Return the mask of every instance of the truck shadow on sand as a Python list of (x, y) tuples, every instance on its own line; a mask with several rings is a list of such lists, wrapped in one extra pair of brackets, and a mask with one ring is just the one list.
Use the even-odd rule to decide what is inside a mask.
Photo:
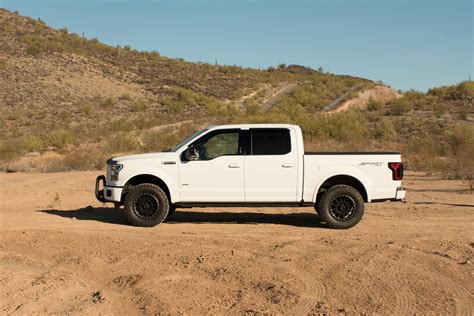
[[(218, 212), (214, 211), (210, 212), (178, 210), (164, 222), (171, 224), (184, 223), (207, 224), (211, 223), (220, 224), (272, 224), (293, 226), (300, 227), (311, 227), (328, 228), (315, 213), (282, 213), (274, 214), (270, 213), (248, 212)], [(112, 224), (125, 225), (130, 226), (125, 215), (122, 210), (118, 210), (113, 208), (97, 207), (86, 207), (74, 210), (59, 210), (53, 209), (39, 210), (39, 212), (76, 220), (95, 221)]]

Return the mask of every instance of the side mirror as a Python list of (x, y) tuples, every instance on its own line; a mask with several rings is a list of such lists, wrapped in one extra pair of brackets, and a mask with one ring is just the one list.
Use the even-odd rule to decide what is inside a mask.
[(186, 161), (192, 161), (196, 160), (197, 156), (196, 153), (196, 149), (192, 146), (188, 148), (183, 152), (183, 160)]

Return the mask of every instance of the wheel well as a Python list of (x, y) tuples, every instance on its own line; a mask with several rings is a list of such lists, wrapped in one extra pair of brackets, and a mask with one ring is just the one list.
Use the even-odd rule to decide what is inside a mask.
[(135, 186), (140, 184), (147, 183), (153, 184), (158, 186), (159, 187), (164, 191), (167, 196), (171, 204), (171, 201), (170, 192), (168, 187), (165, 182), (161, 179), (155, 176), (147, 174), (143, 174), (135, 176), (128, 180), (124, 187), (124, 193), (122, 197), (122, 201), (124, 201), (125, 197), (125, 196), (130, 189)]
[(357, 179), (351, 176), (345, 175), (338, 175), (327, 179), (320, 187), (317, 194), (316, 201), (317, 206), (321, 197), (324, 193), (326, 191), (331, 187), (337, 185), (347, 185), (352, 187), (360, 193), (366, 203), (368, 200), (367, 192), (363, 184)]

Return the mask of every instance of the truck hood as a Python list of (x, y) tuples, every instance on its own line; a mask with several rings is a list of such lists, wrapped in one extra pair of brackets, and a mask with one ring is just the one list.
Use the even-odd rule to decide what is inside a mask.
[(114, 162), (122, 163), (133, 160), (157, 159), (165, 159), (171, 156), (175, 157), (176, 153), (174, 152), (160, 152), (156, 153), (136, 154), (132, 155), (120, 156), (111, 158), (111, 160), (116, 161)]

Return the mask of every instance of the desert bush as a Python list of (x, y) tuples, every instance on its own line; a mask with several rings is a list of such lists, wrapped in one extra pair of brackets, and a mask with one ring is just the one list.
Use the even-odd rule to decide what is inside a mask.
[(35, 135), (24, 135), (19, 137), (6, 140), (0, 144), (0, 159), (4, 159), (6, 160), (18, 157), (26, 153), (36, 151), (41, 149), (44, 147), (44, 143), (40, 137)]
[(160, 99), (160, 103), (164, 105), (167, 109), (169, 111), (174, 114), (180, 114), (184, 111), (185, 107), (185, 104), (182, 102), (175, 100), (172, 99), (168, 97), (164, 97)]
[(7, 60), (2, 58), (0, 60), (0, 70), (5, 69), (7, 65)]
[(142, 150), (146, 152), (158, 152), (164, 150), (173, 146), (177, 144), (179, 140), (176, 134), (170, 127), (166, 129), (146, 132), (143, 137), (143, 143)]
[(252, 99), (248, 99), (246, 100), (245, 100), (244, 104), (246, 112), (246, 114), (251, 116), (253, 115), (257, 115), (261, 113), (261, 109), (260, 105), (254, 100)]
[(134, 112), (141, 112), (146, 110), (147, 108), (147, 104), (145, 102), (137, 100), (138, 101), (133, 102), (131, 106), (131, 111)]
[(71, 114), (70, 112), (66, 110), (62, 110), (59, 114), (59, 119), (60, 117), (63, 122), (66, 121), (67, 121), (71, 118)]
[(179, 87), (173, 87), (168, 90), (174, 96), (170, 97), (164, 97), (159, 102), (166, 106), (168, 110), (175, 114), (179, 114), (183, 112), (186, 107), (199, 108), (202, 110), (206, 110), (213, 115), (221, 115), (222, 105), (219, 101), (212, 97), (207, 96), (202, 93)]
[(383, 119), (383, 120), (376, 122), (370, 131), (373, 138), (381, 140), (391, 140), (395, 138), (396, 134), (396, 132), (391, 121), (386, 119)]
[(132, 98), (129, 94), (125, 93), (126, 94), (122, 94), (119, 98), (120, 100), (131, 101), (132, 99)]
[(106, 160), (111, 155), (100, 148), (91, 147), (89, 148), (84, 148), (76, 149), (66, 153), (65, 157), (54, 165), (50, 167), (50, 172), (57, 171), (69, 171), (76, 170), (80, 171), (97, 170), (105, 170), (105, 164)]
[(108, 128), (112, 131), (120, 132), (128, 132), (132, 130), (133, 130), (134, 126), (132, 123), (124, 118), (120, 118), (120, 119), (115, 120), (108, 124)]
[(115, 102), (112, 98), (109, 98), (111, 97), (105, 99), (101, 102), (101, 106), (107, 108), (114, 106)]
[(390, 104), (389, 110), (390, 114), (397, 115), (402, 115), (407, 113), (413, 110), (413, 106), (408, 99), (404, 98), (400, 98), (400, 99), (393, 100)]
[(92, 115), (92, 114), (94, 111), (94, 106), (91, 104), (85, 104), (80, 107), (81, 112), (87, 115), (88, 116)]
[(447, 109), (444, 105), (440, 104), (440, 105), (434, 107), (434, 115), (439, 118), (444, 114), (445, 114), (445, 113)]
[(25, 51), (26, 53), (35, 57), (39, 56), (42, 50), (41, 50), (40, 46), (37, 45), (32, 43), (28, 45)]
[(368, 130), (366, 117), (359, 111), (349, 111), (347, 112), (339, 112), (323, 116), (320, 116), (310, 124), (311, 128), (309, 129), (317, 136), (325, 136), (342, 142), (359, 140), (367, 134)]
[(141, 150), (148, 152), (157, 152), (165, 150), (172, 147), (176, 145), (183, 140), (197, 132), (198, 128), (195, 124), (183, 124), (177, 128), (163, 128), (146, 132), (143, 136), (142, 141), (143, 144)]
[(63, 149), (67, 144), (72, 142), (74, 138), (74, 134), (70, 131), (60, 130), (56, 130), (49, 133), (43, 134), (41, 136), (42, 142), (45, 147), (48, 146), (52, 146), (59, 149)]
[(465, 124), (457, 125), (453, 134), (453, 147), (455, 162), (452, 169), (452, 174), (455, 178), (465, 180), (469, 183), (470, 189), (473, 190), (474, 188), (474, 132), (474, 126)]
[(236, 90), (230, 95), (230, 99), (232, 100), (234, 100), (238, 99), (247, 94), (247, 89), (243, 88), (241, 88)]
[(372, 97), (369, 97), (368, 103), (367, 106), (367, 110), (371, 111), (375, 111), (379, 110), (384, 106), (383, 102), (377, 100)]
[(128, 133), (123, 132), (119, 132), (109, 137), (106, 141), (107, 146), (107, 150), (112, 153), (124, 153), (131, 152), (139, 148), (139, 143), (137, 139), (132, 135)]

